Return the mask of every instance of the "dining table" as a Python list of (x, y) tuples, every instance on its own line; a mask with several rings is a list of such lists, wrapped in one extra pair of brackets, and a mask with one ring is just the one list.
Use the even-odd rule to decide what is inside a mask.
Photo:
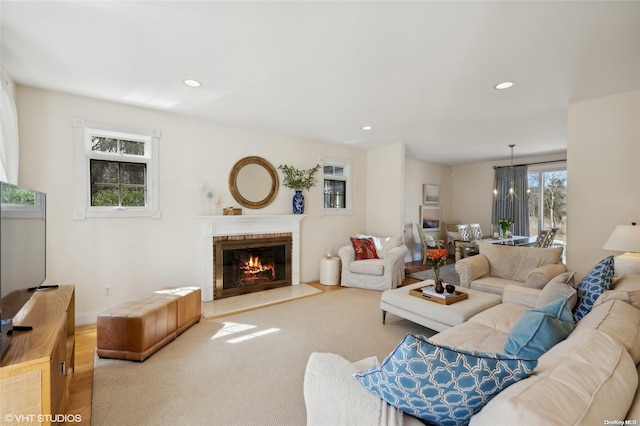
[(535, 236), (532, 237), (528, 236), (513, 236), (509, 238), (489, 239), (485, 240), (492, 244), (504, 245), (511, 246), (532, 246), (535, 244), (537, 237)]

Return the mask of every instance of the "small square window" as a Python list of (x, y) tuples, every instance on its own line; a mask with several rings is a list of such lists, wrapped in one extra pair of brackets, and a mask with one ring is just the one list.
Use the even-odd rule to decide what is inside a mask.
[(76, 205), (75, 218), (82, 219), (89, 217), (161, 217), (157, 208), (158, 202), (158, 170), (157, 147), (160, 135), (159, 130), (137, 131), (115, 129), (108, 125), (86, 123), (81, 119), (74, 119), (76, 130), (76, 165), (78, 180), (76, 184)]
[(146, 205), (146, 164), (120, 162), (99, 160), (90, 160), (91, 188), (91, 206), (97, 206), (142, 207)]

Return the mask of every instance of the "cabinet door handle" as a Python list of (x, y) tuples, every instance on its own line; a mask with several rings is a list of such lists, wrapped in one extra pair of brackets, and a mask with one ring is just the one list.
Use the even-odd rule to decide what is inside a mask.
[(65, 363), (64, 361), (59, 363), (60, 367), (60, 374), (62, 375), (66, 375), (66, 361)]

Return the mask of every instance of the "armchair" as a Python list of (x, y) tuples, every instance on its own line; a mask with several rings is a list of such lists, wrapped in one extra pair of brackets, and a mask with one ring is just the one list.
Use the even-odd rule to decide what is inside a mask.
[[(377, 258), (356, 260), (356, 253), (352, 244), (339, 249), (338, 254), (341, 260), (342, 269), (341, 274), (341, 285), (345, 287), (354, 287), (382, 291), (395, 288), (402, 283), (405, 277), (404, 262), (409, 250), (399, 237), (382, 238), (378, 237), (369, 237), (375, 242)], [(362, 238), (367, 236), (358, 236)]]

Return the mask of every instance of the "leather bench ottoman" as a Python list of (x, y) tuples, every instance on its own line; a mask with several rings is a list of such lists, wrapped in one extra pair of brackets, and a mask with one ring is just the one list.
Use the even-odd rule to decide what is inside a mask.
[(122, 303), (99, 314), (97, 320), (97, 353), (99, 357), (142, 361), (176, 337), (177, 333), (177, 304), (175, 300), (158, 298), (150, 296), (140, 300)]
[(152, 295), (137, 301), (125, 302), (100, 313), (97, 319), (97, 353), (99, 357), (142, 361), (171, 341), (191, 326), (199, 321), (201, 317), (201, 290), (197, 287), (182, 287), (156, 291)]
[(153, 297), (171, 300), (175, 300), (177, 304), (177, 336), (194, 324), (200, 321), (201, 315), (201, 289), (198, 287), (180, 287), (155, 291)]

